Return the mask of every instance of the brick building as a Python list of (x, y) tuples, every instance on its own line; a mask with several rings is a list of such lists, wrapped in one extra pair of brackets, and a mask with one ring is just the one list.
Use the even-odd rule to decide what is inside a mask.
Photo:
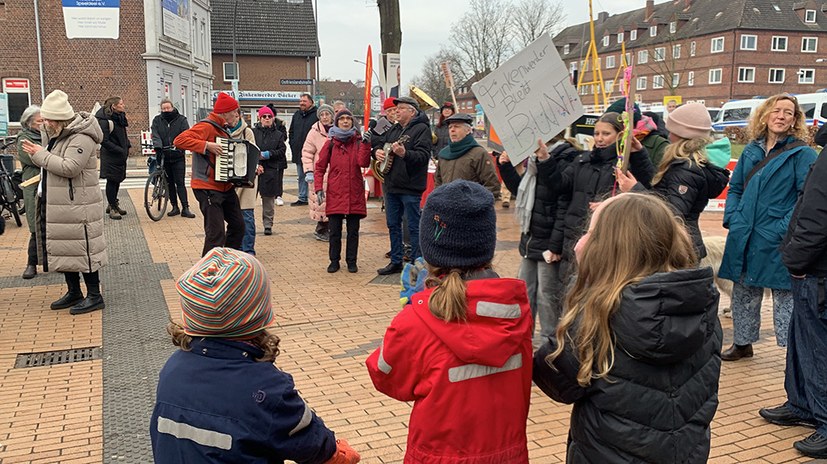
[(326, 103), (332, 105), (335, 101), (340, 100), (345, 103), (346, 107), (356, 115), (363, 115), (364, 107), (364, 81), (360, 81), (356, 83), (350, 81), (332, 80), (323, 80), (318, 82), (317, 91), (320, 97), (324, 99)]
[(280, 113), (294, 112), (297, 108), (300, 95), (305, 92), (315, 94), (314, 87), (317, 70), (317, 59), (320, 55), (315, 17), (312, 0), (260, 1), (212, 0), (212, 60), (215, 73), (213, 97), (220, 91), (231, 91), (234, 74), (232, 54), (234, 37), (235, 45), (240, 104), (245, 111), (253, 113), (260, 107), (269, 103), (276, 105)]
[[(719, 106), (729, 100), (773, 95), (781, 92), (810, 93), (827, 86), (827, 63), (820, 60), (822, 50), (827, 51), (827, 4), (814, 0), (797, 1), (785, 0), (671, 0), (655, 5), (653, 0), (646, 0), (644, 8), (610, 16), (604, 12), (595, 17), (595, 40), (605, 87), (612, 100), (619, 98), (622, 66), (621, 45), (625, 42), (627, 63), (634, 63), (634, 84), (637, 100), (644, 103), (662, 103), (664, 96), (677, 95), (685, 100), (700, 100), (710, 107)], [(589, 46), (589, 24), (585, 23), (567, 27), (553, 39), (563, 60), (572, 72), (585, 73), (584, 82), (592, 80), (592, 63), (585, 61)], [(583, 86), (580, 90), (584, 104), (593, 103), (594, 88)]]
[(158, 111), (158, 102), (163, 94), (171, 96), (183, 113), (193, 118), (197, 101), (194, 92), (198, 92), (202, 104), (211, 78), (209, 41), (203, 38), (209, 36), (209, 0), (172, 0), (163, 3), (175, 6), (175, 10), (164, 10), (161, 2), (120, 1), (119, 8), (100, 8), (96, 10), (110, 10), (103, 31), (78, 29), (81, 23), (75, 15), (83, 15), (92, 8), (63, 8), (74, 1), (38, 0), (40, 44), (42, 51), (42, 69), (38, 57), (38, 27), (32, 0), (0, 0), (0, 30), (4, 31), (0, 49), (4, 58), (0, 73), (4, 89), (9, 95), (11, 123), (13, 130), (25, 105), (41, 103), (44, 95), (55, 89), (66, 91), (75, 109), (89, 111), (96, 101), (103, 102), (108, 96), (118, 95), (124, 98), (130, 123), (129, 133), (137, 153), (139, 131), (148, 129), (151, 119)]

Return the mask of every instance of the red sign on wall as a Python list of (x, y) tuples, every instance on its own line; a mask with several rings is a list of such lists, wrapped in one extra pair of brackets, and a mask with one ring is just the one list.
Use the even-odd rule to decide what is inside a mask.
[(25, 92), (29, 91), (29, 79), (18, 79), (8, 78), (3, 80), (3, 88), (4, 92)]

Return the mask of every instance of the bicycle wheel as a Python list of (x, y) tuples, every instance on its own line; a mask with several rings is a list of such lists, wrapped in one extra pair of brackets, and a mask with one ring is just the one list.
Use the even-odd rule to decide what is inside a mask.
[(12, 215), (13, 216), (18, 227), (22, 227), (22, 222), (21, 220), (16, 202), (15, 202), (7, 204), (10, 208)]
[(164, 217), (168, 204), (168, 190), (167, 179), (162, 170), (157, 170), (147, 178), (144, 195), (145, 208), (149, 217), (154, 221), (158, 221)]

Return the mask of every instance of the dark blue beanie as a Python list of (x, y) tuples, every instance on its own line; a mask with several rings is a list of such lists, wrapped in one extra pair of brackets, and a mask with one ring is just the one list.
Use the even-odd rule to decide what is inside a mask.
[(493, 194), (479, 184), (463, 180), (456, 180), (434, 189), (428, 197), (423, 210), (420, 222), (420, 246), (424, 260), (432, 266), (440, 268), (480, 268), (492, 262), (496, 245), (496, 219)]

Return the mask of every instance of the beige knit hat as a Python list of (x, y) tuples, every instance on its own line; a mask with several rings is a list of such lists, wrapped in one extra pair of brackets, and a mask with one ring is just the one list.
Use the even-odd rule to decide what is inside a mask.
[(60, 90), (54, 90), (46, 97), (41, 106), (41, 116), (46, 119), (57, 121), (69, 120), (73, 118), (75, 113), (72, 107), (69, 103), (67, 94)]
[(701, 103), (693, 102), (681, 106), (669, 113), (666, 123), (666, 129), (671, 133), (679, 137), (686, 139), (691, 139), (704, 137), (708, 137), (712, 129), (711, 124), (711, 119), (705, 106)]

